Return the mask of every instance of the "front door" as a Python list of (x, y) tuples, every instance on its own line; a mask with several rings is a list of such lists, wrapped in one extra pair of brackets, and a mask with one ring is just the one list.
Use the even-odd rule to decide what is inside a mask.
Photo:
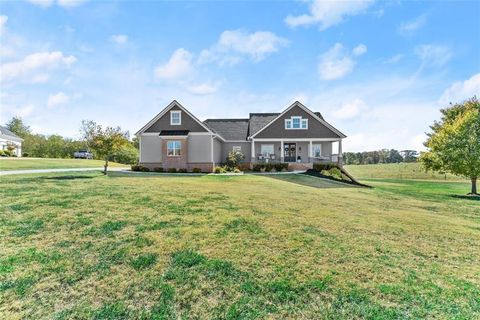
[(296, 143), (284, 143), (284, 161), (287, 162), (296, 162)]

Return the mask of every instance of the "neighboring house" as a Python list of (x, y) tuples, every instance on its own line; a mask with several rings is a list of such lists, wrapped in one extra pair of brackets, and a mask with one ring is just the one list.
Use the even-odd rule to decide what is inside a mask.
[[(241, 119), (208, 119), (202, 122), (175, 100), (136, 133), (139, 139), (140, 151), (140, 164), (150, 168), (161, 167), (165, 169), (172, 168), (184, 168), (190, 170), (197, 167), (205, 171), (211, 171), (214, 166), (224, 163), (229, 152), (233, 150), (239, 150), (245, 155), (245, 164), (289, 162), (289, 169), (307, 169), (312, 167), (315, 162), (335, 163), (342, 164), (342, 140), (346, 136), (324, 120), (320, 112), (313, 112), (297, 101), (280, 113), (250, 113), (249, 118)], [(336, 142), (338, 146), (338, 151), (335, 155), (331, 145)]]
[(19, 157), (21, 157), (22, 153), (22, 145), (23, 139), (18, 136), (6, 128), (2, 126), (0, 126), (0, 150), (8, 150), (10, 145), (10, 148), (13, 148), (13, 154)]

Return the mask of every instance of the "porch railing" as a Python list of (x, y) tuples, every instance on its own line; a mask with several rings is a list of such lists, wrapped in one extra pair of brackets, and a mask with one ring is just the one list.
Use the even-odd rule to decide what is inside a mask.
[[(303, 163), (339, 163), (339, 159), (338, 155), (334, 154), (330, 156), (314, 157), (301, 157), (300, 155), (300, 162)], [(297, 157), (297, 161), (285, 161), (285, 159), (277, 156), (275, 155), (266, 156), (259, 154), (252, 161), (252, 162), (257, 163), (272, 163), (293, 162), (297, 162), (298, 158)], [(304, 160), (307, 159), (307, 161)]]

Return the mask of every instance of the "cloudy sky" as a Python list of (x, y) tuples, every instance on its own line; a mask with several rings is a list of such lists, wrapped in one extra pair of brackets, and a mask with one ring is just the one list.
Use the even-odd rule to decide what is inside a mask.
[(344, 148), (347, 152), (384, 148), (420, 148), (429, 124), (439, 116), (438, 108), (480, 93), (480, 1), (378, 1), (370, 0), (347, 2), (304, 1), (284, 2), (161, 2), (157, 1), (129, 2), (66, 0), (32, 0), (0, 2), (0, 83), (1, 87), (0, 124), (15, 116), (23, 117), (35, 132), (76, 137), (81, 119), (91, 119), (106, 125), (117, 125), (134, 133), (175, 98), (200, 118), (247, 117), (249, 112), (279, 112), (297, 99), (313, 110), (322, 112), (326, 119), (348, 135)]

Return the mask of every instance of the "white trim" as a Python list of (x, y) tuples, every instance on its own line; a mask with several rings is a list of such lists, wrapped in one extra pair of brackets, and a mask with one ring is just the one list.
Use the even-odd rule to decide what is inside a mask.
[(137, 132), (134, 134), (137, 135), (142, 134), (164, 115), (172, 108), (175, 106), (179, 107), (179, 108), (196, 121), (208, 132), (212, 134), (215, 134), (208, 127), (192, 114), (178, 102), (174, 99), (170, 104), (159, 113), (151, 120)]
[(146, 132), (144, 133), (136, 135), (138, 136), (155, 136), (160, 134), (160, 132)]
[(314, 153), (314, 146), (319, 146), (320, 152), (320, 158), (322, 158), (322, 144), (314, 143), (316, 144), (312, 144), (312, 154), (311, 152), (312, 156), (310, 157), (315, 158), (317, 158)]
[(255, 161), (256, 160), (255, 153), (255, 141), (253, 138), (251, 141), (251, 161)]
[[(170, 125), (172, 126), (181, 125), (182, 121), (181, 112), (180, 110), (171, 110), (170, 113)], [(173, 116), (174, 114), (178, 114), (179, 116), (179, 123), (173, 123)]]
[(141, 140), (142, 136), (140, 135), (138, 136), (139, 144), (139, 161), (141, 164), (142, 160), (142, 142)]
[[(290, 118), (286, 118), (285, 121), (285, 130), (308, 130), (308, 118), (303, 118), (300, 116), (291, 116)], [(293, 120), (296, 119), (300, 119), (300, 127), (298, 128), (294, 128), (293, 125)], [(304, 129), (302, 126), (302, 122), (305, 121), (306, 121), (306, 126)], [(287, 125), (287, 122), (290, 122), (290, 126), (288, 129)]]
[(214, 136), (212, 133), (211, 138), (211, 158), (212, 166), (215, 167), (214, 156), (214, 146), (213, 148), (214, 143), (213, 142)]
[[(182, 147), (182, 141), (178, 140), (169, 140), (165, 142), (167, 143), (166, 147), (166, 156), (169, 157), (178, 157), (182, 156), (182, 151), (181, 153)], [(171, 142), (173, 143), (177, 142), (179, 143), (178, 154), (175, 154), (175, 150), (177, 150), (177, 148), (173, 147), (173, 149), (172, 149), (174, 154), (173, 155), (169, 155), (169, 148), (168, 144)]]
[(231, 143), (249, 143), (252, 141), (244, 140), (224, 140), (224, 142)]
[(211, 136), (212, 134), (208, 132), (189, 132), (188, 136), (189, 135), (206, 135)]
[(346, 135), (341, 132), (337, 129), (335, 128), (324, 120), (323, 120), (316, 115), (310, 110), (298, 101), (296, 101), (286, 109), (264, 127), (251, 136), (247, 137), (250, 138), (248, 139), (253, 138), (268, 127), (273, 123), (283, 116), (284, 114), (294, 107), (297, 106), (301, 108), (305, 111), (315, 119), (326, 126), (328, 128), (335, 133), (341, 137), (339, 138), (346, 138)]
[(332, 142), (340, 141), (343, 139), (341, 138), (280, 138), (257, 138), (259, 139), (255, 139), (255, 141), (262, 142), (268, 142), (270, 141), (275, 142), (279, 142), (283, 141), (288, 142), (296, 142), (313, 141), (311, 142), (320, 141), (327, 142), (331, 141)]
[(164, 136), (160, 136), (159, 135), (160, 139), (171, 140), (180, 139), (184, 140), (188, 138), (188, 136), (179, 136), (168, 135)]

